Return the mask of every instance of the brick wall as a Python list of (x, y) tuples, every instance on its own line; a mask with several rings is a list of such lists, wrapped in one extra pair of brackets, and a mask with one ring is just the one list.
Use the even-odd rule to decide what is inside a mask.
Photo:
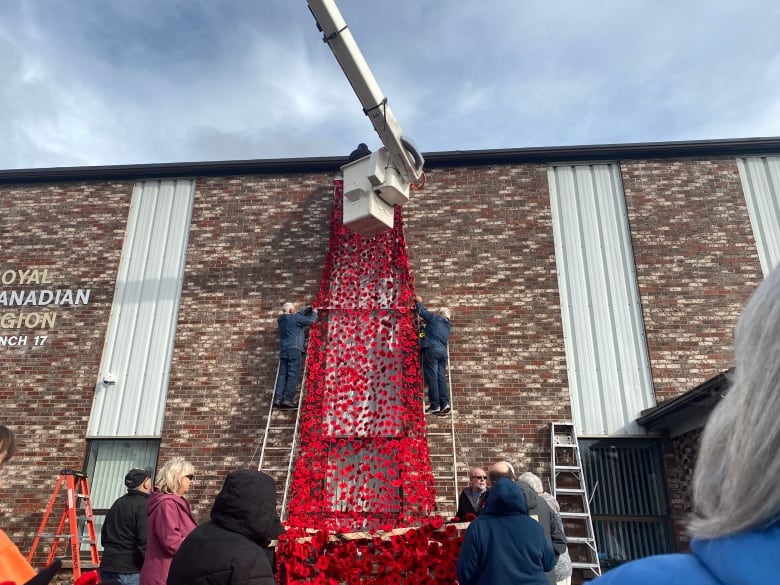
[[(450, 351), (460, 474), (466, 485), (466, 467), (505, 458), (546, 478), (549, 473), (549, 422), (571, 418), (545, 164), (521, 164), (429, 169), (428, 186), (404, 207), (407, 244), (417, 290), (429, 307), (450, 306), (454, 312)], [(309, 302), (317, 290), (327, 246), (332, 177), (331, 173), (198, 178), (160, 456), (182, 455), (194, 463), (198, 478), (189, 495), (198, 518), (205, 518), (226, 470), (255, 465), (276, 371), (276, 317), (283, 301)], [(26, 551), (50, 495), (58, 468), (82, 466), (86, 448), (85, 436), (132, 190), (131, 181), (24, 186), (0, 185), (0, 266), (7, 270), (46, 266), (59, 284), (93, 289), (89, 306), (62, 308), (48, 347), (19, 349), (1, 348), (4, 368), (0, 397), (6, 423), (18, 433), (21, 453), (6, 467), (0, 522)], [(728, 366), (731, 330), (742, 304), (760, 278), (760, 269), (733, 160), (636, 161), (621, 164), (654, 381), (659, 399), (677, 395)]]
[(701, 428), (683, 434), (669, 441), (669, 451), (665, 457), (667, 481), (669, 510), (677, 540), (677, 546), (680, 551), (687, 550), (690, 542), (690, 538), (686, 530), (687, 520), (692, 511), (691, 486), (701, 433)]
[[(2, 423), (14, 429), (19, 449), (14, 459), (5, 466), (0, 507), (2, 527), (17, 541), (25, 553), (31, 543), (29, 534), (37, 528), (61, 467), (82, 469), (87, 425), (113, 293), (132, 188), (132, 183), (89, 183), (55, 185), (45, 184), (12, 188), (0, 187), (0, 273), (19, 270), (47, 269), (52, 288), (90, 289), (90, 299), (87, 305), (51, 307), (0, 307), (0, 313), (55, 312), (55, 326), (47, 331), (32, 329), (0, 329), (0, 336), (19, 334), (28, 338), (25, 346), (0, 347), (2, 378), (0, 385), (0, 405), (3, 415)], [(3, 291), (39, 289), (39, 286), (11, 284), (2, 286)], [(49, 337), (42, 345), (34, 346), (34, 337), (43, 333)]]
[(731, 336), (742, 306), (762, 278), (761, 270), (735, 160), (730, 158), (709, 160), (639, 161), (620, 164), (627, 206), (645, 327), (657, 401), (676, 396), (732, 365)]

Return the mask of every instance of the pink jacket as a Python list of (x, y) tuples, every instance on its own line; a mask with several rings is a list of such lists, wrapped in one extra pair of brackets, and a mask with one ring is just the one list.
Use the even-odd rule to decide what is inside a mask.
[(140, 585), (166, 585), (169, 568), (172, 560), (184, 539), (197, 525), (187, 500), (181, 496), (153, 491), (149, 496), (147, 503), (147, 512), (148, 516), (146, 553), (140, 576)]

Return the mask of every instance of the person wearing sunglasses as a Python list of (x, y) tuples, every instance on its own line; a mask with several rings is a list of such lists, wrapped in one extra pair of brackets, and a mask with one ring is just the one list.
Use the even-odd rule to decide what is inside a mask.
[(530, 517), (524, 493), (516, 482), (510, 465), (503, 460), (493, 465), (488, 474), (492, 484), (491, 492), (483, 511), (468, 527), (456, 563), (457, 580), (460, 585), (547, 585), (546, 571), (551, 571), (555, 564), (556, 556), (539, 523)]
[(154, 489), (150, 494), (147, 503), (148, 522), (147, 527), (147, 543), (145, 559), (141, 570), (140, 585), (166, 585), (171, 562), (186, 536), (197, 527), (197, 523), (191, 511), (189, 503), (185, 497), (194, 479), (194, 467), (182, 458), (173, 458), (165, 463), (159, 470), (156, 477)]
[(487, 487), (487, 474), (484, 469), (478, 467), (474, 467), (469, 470), (469, 485), (460, 493), (457, 510), (455, 516), (458, 521), (470, 521), (477, 517), (485, 506), (485, 502), (489, 491)]

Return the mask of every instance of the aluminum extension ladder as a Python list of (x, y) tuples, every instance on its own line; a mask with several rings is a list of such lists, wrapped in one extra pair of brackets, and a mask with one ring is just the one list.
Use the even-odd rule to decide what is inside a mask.
[(573, 568), (592, 572), (596, 576), (602, 575), (590, 508), (590, 504), (583, 473), (581, 456), (575, 428), (571, 422), (552, 423), (551, 444), (552, 468), (552, 494), (558, 502), (561, 508), (560, 514), (565, 526), (568, 546)]
[[(431, 439), (438, 440), (443, 440), (448, 442), (448, 449), (451, 448), (452, 462), (452, 468), (451, 487), (453, 491), (454, 506), (457, 507), (458, 500), (460, 492), (458, 481), (457, 456), (457, 444), (454, 420), (455, 420), (455, 406), (452, 382), (451, 368), (449, 356), (449, 344), (447, 350), (447, 378), (451, 411), (446, 415), (426, 415), (427, 436)], [(425, 395), (425, 387), (424, 376), (421, 375), (422, 379), (422, 394)], [(436, 422), (441, 419), (445, 419), (446, 423), (440, 425)], [(425, 409), (425, 399), (423, 398), (422, 408)], [(439, 478), (434, 477), (435, 480)]]
[[(96, 569), (99, 565), (99, 557), (93, 510), (87, 476), (75, 470), (64, 469), (59, 472), (59, 476), (27, 558), (28, 562), (32, 561), (41, 538), (48, 536), (52, 538), (51, 548), (46, 563), (48, 567), (55, 559), (60, 540), (65, 539), (70, 539), (73, 578), (78, 579), (82, 574), (82, 563), (81, 554), (82, 536), (79, 525), (79, 520), (83, 520), (90, 554), (91, 565), (83, 568)], [(65, 506), (54, 534), (46, 534), (45, 531), (51, 514), (57, 503), (60, 490), (64, 485), (66, 489)], [(68, 535), (64, 534), (64, 526), (68, 523)]]
[[(308, 351), (300, 378), (300, 393), (296, 409), (282, 410), (273, 408), (273, 391), (271, 395), (269, 409), (264, 433), (260, 451), (258, 470), (265, 472), (277, 479), (280, 474), (284, 476), (284, 484), (280, 517), (282, 521), (286, 520), (287, 512), (287, 504), (295, 455), (298, 446), (299, 436), (301, 405), (303, 404), (306, 384), (306, 378), (308, 367)], [(266, 466), (266, 457), (272, 454), (280, 455), (285, 458), (281, 466)], [(273, 435), (278, 440), (285, 440), (288, 436), (291, 431), (292, 435), (289, 441), (289, 446), (269, 445), (269, 436)], [(278, 379), (281, 364), (278, 364), (274, 388)], [(289, 414), (295, 413), (294, 422)]]
[[(435, 415), (426, 415), (426, 422), (427, 436), (436, 440), (446, 440), (451, 443), (452, 465), (452, 479), (453, 501), (455, 508), (457, 508), (460, 491), (458, 482), (457, 455), (457, 440), (454, 421), (455, 413), (455, 406), (452, 380), (449, 342), (447, 348), (447, 379), (451, 410), (446, 416), (449, 420), (449, 428), (445, 430), (438, 424), (433, 421), (437, 419), (446, 417)], [(420, 359), (422, 409), (426, 409), (425, 402), (426, 390), (422, 359)], [(415, 325), (419, 338), (424, 336), (425, 322), (417, 313)], [(434, 472), (434, 480), (438, 486), (439, 482), (431, 461), (432, 472)]]

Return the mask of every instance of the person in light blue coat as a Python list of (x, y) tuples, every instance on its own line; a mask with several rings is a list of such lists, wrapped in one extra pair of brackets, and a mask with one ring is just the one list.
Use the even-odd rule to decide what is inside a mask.
[(768, 275), (747, 304), (735, 331), (735, 363), (729, 391), (712, 413), (703, 434), (693, 480), (693, 514), (689, 528), (693, 537), (690, 554), (677, 554), (648, 557), (619, 566), (591, 582), (595, 585), (761, 585), (780, 582), (780, 423), (780, 265)]

